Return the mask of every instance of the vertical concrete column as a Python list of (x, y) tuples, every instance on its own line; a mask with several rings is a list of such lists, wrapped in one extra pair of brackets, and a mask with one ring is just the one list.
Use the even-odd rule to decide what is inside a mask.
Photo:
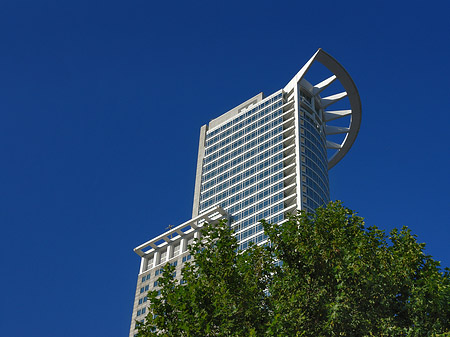
[(194, 197), (192, 216), (194, 218), (199, 214), (200, 198), (201, 183), (202, 167), (205, 149), (205, 141), (206, 137), (207, 125), (203, 125), (201, 128), (200, 133), (199, 145), (198, 152), (197, 165), (195, 182)]
[[(173, 250), (172, 257), (178, 256), (181, 252), (180, 247), (181, 249), (181, 240), (178, 241), (173, 244), (173, 248), (172, 248)], [(178, 251), (177, 249), (178, 246)]]
[(154, 267), (155, 263), (154, 258), (154, 254), (152, 254), (147, 257), (147, 261), (146, 262), (147, 266), (146, 270), (152, 269)]
[(154, 262), (153, 267), (157, 266), (160, 262), (160, 253), (159, 251), (155, 251), (154, 256)]
[(294, 114), (295, 118), (294, 117), (295, 131), (295, 146), (296, 168), (295, 166), (296, 174), (296, 182), (297, 204), (297, 209), (300, 210), (302, 209), (301, 176), (301, 167), (304, 163), (301, 163), (300, 144), (300, 105), (299, 80), (294, 87), (294, 106), (295, 110)]
[(182, 238), (180, 241), (180, 254), (185, 252), (187, 249), (187, 242), (186, 238)]
[(167, 247), (167, 254), (166, 252), (167, 260), (168, 260), (173, 257), (173, 247), (170, 243)]
[(142, 257), (141, 260), (140, 269), (140, 273), (143, 273), (147, 268), (147, 258)]

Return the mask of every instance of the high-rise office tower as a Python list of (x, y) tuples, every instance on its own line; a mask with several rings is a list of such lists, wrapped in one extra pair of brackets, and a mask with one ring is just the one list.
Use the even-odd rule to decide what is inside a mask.
[[(136, 292), (130, 336), (135, 335), (135, 321), (141, 321), (146, 313), (146, 293), (157, 288), (157, 278), (161, 268), (167, 262), (177, 266), (178, 277), (183, 263), (190, 258), (187, 247), (194, 238), (199, 236), (198, 230), (204, 221), (211, 222), (226, 217), (238, 240), (240, 249), (246, 249), (250, 242), (258, 244), (267, 240), (258, 221), (264, 219), (273, 223), (281, 223), (287, 214), (301, 210), (312, 212), (317, 207), (326, 205), (330, 201), (328, 171), (341, 160), (351, 147), (358, 133), (361, 120), (361, 103), (355, 84), (344, 68), (320, 48), (288, 83), (285, 87), (266, 97), (261, 93), (213, 120), (201, 128), (198, 155), (192, 219), (139, 246), (135, 250), (141, 257), (141, 265)], [(321, 63), (320, 74), (326, 71), (330, 74), (317, 83), (310, 83), (307, 78), (314, 63)]]

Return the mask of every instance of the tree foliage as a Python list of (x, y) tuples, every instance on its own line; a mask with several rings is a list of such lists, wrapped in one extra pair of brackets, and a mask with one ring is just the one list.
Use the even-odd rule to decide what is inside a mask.
[(450, 332), (450, 277), (448, 268), (441, 272), (439, 263), (424, 253), (424, 244), (419, 242), (407, 227), (392, 230), (389, 235), (376, 227), (365, 227), (363, 219), (336, 201), (314, 213), (298, 213), (280, 225), (262, 222), (271, 245), (253, 246), (243, 252), (237, 252), (237, 242), (225, 221), (215, 226), (207, 225), (202, 229), (202, 239), (195, 242), (190, 248), (195, 261), (187, 264), (182, 271), (183, 285), (172, 277), (173, 267), (165, 266), (163, 276), (159, 279), (161, 290), (160, 296), (155, 290), (149, 293), (150, 313), (139, 329), (139, 337), (160, 336), (333, 336), (435, 336)]

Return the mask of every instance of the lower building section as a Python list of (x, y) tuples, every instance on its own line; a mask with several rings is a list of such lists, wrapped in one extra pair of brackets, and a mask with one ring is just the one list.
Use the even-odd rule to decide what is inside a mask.
[(137, 333), (137, 326), (139, 322), (143, 322), (148, 313), (147, 292), (154, 290), (159, 291), (158, 280), (162, 273), (162, 268), (169, 263), (175, 267), (174, 277), (181, 280), (181, 270), (184, 264), (192, 259), (188, 249), (189, 245), (197, 238), (200, 238), (200, 231), (204, 223), (214, 223), (223, 219), (229, 219), (227, 214), (221, 207), (215, 207), (207, 212), (165, 232), (161, 235), (137, 247), (133, 250), (141, 257), (141, 264), (137, 282), (129, 337), (134, 337)]

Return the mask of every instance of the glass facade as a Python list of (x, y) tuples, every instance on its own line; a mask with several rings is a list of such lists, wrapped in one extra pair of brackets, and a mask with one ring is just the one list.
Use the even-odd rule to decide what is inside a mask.
[[(361, 102), (353, 81), (343, 67), (333, 58), (320, 48), (284, 88), (266, 98), (259, 94), (203, 126), (201, 131), (193, 210), (194, 217), (215, 206), (221, 206), (231, 217), (231, 226), (243, 250), (250, 242), (259, 243), (265, 240), (259, 221), (263, 218), (268, 221), (278, 223), (284, 220), (287, 214), (301, 210), (312, 212), (330, 201), (328, 170), (338, 163), (349, 150), (357, 136), (361, 120)], [(332, 74), (328, 77), (313, 85), (305, 77), (315, 62), (321, 63)], [(338, 109), (328, 109), (339, 100)], [(323, 76), (323, 67), (318, 76)]]
[[(322, 121), (322, 111), (318, 102), (307, 89), (299, 87), (298, 91), (300, 98), (296, 104), (292, 95), (287, 100), (288, 94), (281, 90), (234, 115), (228, 120), (206, 132), (204, 143), (204, 156), (202, 161), (201, 184), (199, 202), (199, 214), (213, 206), (220, 205), (231, 217), (231, 226), (240, 244), (239, 249), (246, 249), (250, 242), (259, 243), (267, 240), (258, 220), (265, 219), (270, 222), (278, 223), (284, 220), (286, 211), (295, 212), (296, 208), (312, 211), (319, 206), (324, 205), (329, 201), (326, 142)], [(301, 158), (297, 158), (295, 148), (300, 139)], [(301, 185), (301, 198), (297, 197), (297, 184)], [(297, 167), (301, 167), (301, 181)]]
[(299, 119), (300, 143), (300, 155), (301, 179), (302, 209), (312, 212), (318, 207), (326, 205), (330, 199), (328, 173), (328, 165), (326, 143), (326, 138), (323, 119), (323, 111), (318, 100), (312, 98), (312, 94), (304, 88), (299, 87), (300, 98), (298, 103)]
[(231, 225), (240, 243), (240, 249), (245, 249), (250, 242), (258, 243), (266, 239), (262, 233), (262, 229), (258, 221), (263, 218), (274, 222), (278, 222), (283, 219), (284, 179), (284, 140), (286, 140), (288, 115), (283, 108), (284, 100), (282, 90), (261, 101), (255, 106), (245, 110), (220, 126), (206, 133), (204, 156), (202, 167), (200, 202), (199, 213), (214, 205), (219, 205), (231, 215)]

